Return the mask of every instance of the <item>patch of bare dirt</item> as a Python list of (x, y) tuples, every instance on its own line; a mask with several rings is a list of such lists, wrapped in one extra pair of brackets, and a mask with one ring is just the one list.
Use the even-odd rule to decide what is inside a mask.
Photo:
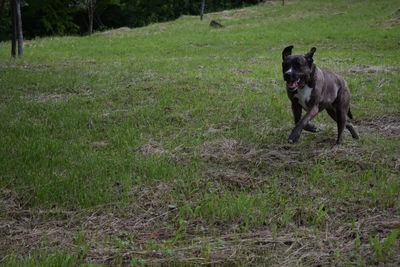
[(376, 132), (380, 135), (382, 136), (393, 137), (400, 137), (400, 115), (391, 114), (390, 115), (386, 115), (380, 118), (371, 120), (358, 120), (354, 121), (354, 124), (359, 128), (361, 132)]
[(385, 66), (378, 66), (358, 65), (353, 65), (349, 70), (350, 72), (355, 73), (364, 73), (372, 75), (375, 75), (383, 73), (387, 73), (396, 74), (398, 73), (398, 69), (397, 67)]

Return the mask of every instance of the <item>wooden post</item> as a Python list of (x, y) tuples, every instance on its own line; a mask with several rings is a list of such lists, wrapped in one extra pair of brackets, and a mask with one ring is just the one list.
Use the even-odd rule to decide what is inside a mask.
[(21, 57), (23, 56), (23, 37), (22, 22), (21, 9), (21, 5), (20, 0), (15, 0), (15, 4), (17, 28), (18, 49), (18, 56)]
[(205, 0), (202, 0), (201, 5), (200, 16), (200, 20), (204, 19), (203, 18), (205, 7)]
[(21, 58), (23, 55), (23, 37), (22, 26), (21, 7), (20, 0), (10, 0), (11, 11), (12, 23), (12, 35), (11, 42), (12, 40), (11, 49), (11, 55), (14, 59), (15, 58), (17, 53), (17, 47), (18, 49), (18, 56)]
[(90, 36), (93, 32), (93, 25), (94, 9), (94, 5), (93, 0), (89, 0), (87, 8), (88, 14), (88, 33)]
[(10, 0), (11, 11), (12, 23), (12, 35), (11, 42), (12, 40), (11, 51), (11, 55), (14, 59), (16, 56), (16, 49), (17, 31), (16, 13), (15, 4), (15, 0)]

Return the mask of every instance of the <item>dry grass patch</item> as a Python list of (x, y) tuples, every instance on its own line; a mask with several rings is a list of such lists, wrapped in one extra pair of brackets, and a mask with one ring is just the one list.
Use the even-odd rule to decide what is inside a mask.
[[(84, 256), (84, 261), (99, 264), (114, 264), (119, 261), (127, 265), (134, 257), (144, 260), (149, 264), (168, 264), (172, 263), (201, 264), (212, 264), (235, 263), (239, 260), (248, 263), (259, 263), (267, 261), (282, 266), (305, 265), (331, 265), (334, 261), (338, 264), (355, 263), (362, 259), (370, 263), (374, 262), (375, 253), (368, 241), (372, 235), (382, 242), (393, 231), (400, 228), (400, 219), (399, 214), (386, 215), (377, 211), (367, 211), (353, 223), (345, 223), (338, 227), (331, 225), (327, 223), (325, 230), (319, 230), (303, 227), (296, 227), (296, 231), (284, 231), (274, 232), (260, 228), (244, 233), (232, 233), (210, 234), (199, 236), (196, 232), (191, 233), (190, 228), (185, 234), (185, 238), (178, 243), (173, 243), (167, 247), (155, 246), (153, 242), (173, 239), (175, 232), (165, 228), (149, 231), (141, 227), (151, 220), (155, 223), (168, 219), (167, 215), (154, 217), (142, 215), (135, 217), (128, 217), (124, 218), (112, 213), (107, 214), (97, 213), (90, 214), (80, 217), (76, 214), (69, 214), (57, 222), (47, 223), (33, 223), (29, 219), (8, 221), (11, 231), (5, 234), (0, 242), (2, 248), (16, 249), (26, 255), (40, 244), (40, 240), (46, 240), (46, 246), (58, 246), (64, 249), (78, 251), (82, 249), (76, 242), (77, 233), (85, 240), (86, 250)], [(395, 265), (400, 262), (400, 256), (393, 253), (399, 246), (395, 243), (388, 252), (386, 263)], [(30, 211), (31, 218), (37, 215), (39, 211)]]
[(357, 120), (355, 121), (355, 125), (359, 128), (361, 132), (370, 133), (371, 131), (377, 133), (382, 136), (389, 137), (393, 137), (395, 138), (400, 136), (400, 119), (399, 115), (395, 114), (389, 114), (381, 117), (381, 118), (369, 120)]
[(228, 161), (241, 160), (251, 159), (256, 152), (256, 150), (245, 144), (241, 140), (223, 138), (222, 139), (208, 142), (204, 143), (201, 149), (202, 157), (209, 160), (226, 160)]
[(372, 75), (376, 75), (380, 74), (385, 73), (397, 74), (399, 69), (397, 68), (399, 67), (385, 66), (378, 66), (358, 65), (353, 65), (349, 70), (350, 72), (355, 73), (364, 73)]
[(155, 141), (150, 141), (150, 143), (142, 145), (138, 149), (139, 152), (145, 155), (160, 155), (166, 153), (167, 151), (163, 149), (161, 144)]
[[(347, 147), (332, 147), (333, 140), (324, 138), (320, 139), (316, 138), (315, 142), (305, 151), (300, 145), (272, 145), (267, 148), (256, 148), (237, 139), (231, 139), (223, 138), (218, 140), (210, 141), (204, 143), (201, 148), (201, 155), (203, 159), (212, 163), (221, 164), (231, 166), (231, 169), (250, 170), (256, 168), (261, 169), (265, 172), (281, 169), (294, 168), (307, 162), (311, 163), (315, 159), (325, 155), (335, 156), (340, 157), (349, 155), (349, 149), (352, 145), (348, 143)], [(351, 150), (356, 154), (359, 152), (354, 145)]]
[(232, 69), (230, 70), (233, 74), (238, 75), (244, 75), (252, 73), (252, 71), (243, 69)]
[(215, 18), (217, 17), (222, 20), (226, 19), (227, 20), (233, 19), (238, 20), (236, 19), (241, 18), (251, 16), (256, 14), (256, 11), (246, 8), (242, 8), (244, 9), (223, 10), (225, 11), (209, 13), (207, 15), (213, 17), (211, 18)]
[(101, 35), (106, 36), (116, 36), (125, 34), (125, 33), (130, 31), (131, 29), (128, 27), (121, 27), (121, 28), (110, 30), (105, 31), (100, 33)]
[(103, 148), (108, 146), (111, 145), (107, 142), (105, 141), (94, 141), (96, 142), (92, 142), (91, 141), (90, 146), (99, 148)]
[(206, 174), (209, 180), (216, 181), (222, 184), (227, 188), (235, 189), (238, 188), (255, 188), (262, 185), (263, 181), (260, 181), (254, 178), (252, 175), (245, 171), (233, 169), (225, 168), (227, 169), (210, 169)]
[(72, 93), (68, 92), (64, 92), (64, 89), (60, 88), (55, 88), (53, 93), (31, 93), (27, 95), (23, 96), (21, 96), (21, 98), (26, 100), (29, 102), (46, 103), (51, 102), (66, 102), (72, 97), (77, 96), (81, 96), (83, 97), (88, 96), (92, 96), (93, 94), (92, 90), (86, 86), (83, 86), (79, 91)]
[(136, 200), (134, 205), (128, 206), (122, 210), (114, 209), (112, 205), (89, 210), (71, 211), (56, 209), (34, 209), (24, 208), (16, 193), (6, 190), (1, 192), (2, 216), (0, 223), (0, 255), (5, 255), (17, 250), (20, 256), (26, 256), (38, 249), (44, 251), (56, 248), (69, 251), (76, 251), (82, 249), (87, 250), (85, 257), (89, 262), (104, 263), (114, 258), (112, 251), (118, 247), (117, 241), (127, 239), (135, 242), (135, 246), (142, 246), (147, 240), (169, 238), (171, 230), (166, 228), (166, 224), (171, 221), (177, 210), (166, 202), (166, 196), (171, 192), (173, 183), (160, 183), (134, 188), (132, 187), (131, 198)]
[(3, 70), (10, 69), (28, 70), (31, 71), (47, 71), (52, 67), (48, 64), (35, 64), (26, 62), (20, 63), (14, 62), (16, 61), (11, 61), (11, 63), (4, 63), (0, 62), (0, 70), (5, 69)]

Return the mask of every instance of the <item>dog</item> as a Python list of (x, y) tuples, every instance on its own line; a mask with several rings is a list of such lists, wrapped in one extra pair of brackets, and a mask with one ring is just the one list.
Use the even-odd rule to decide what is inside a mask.
[[(314, 64), (313, 58), (316, 48), (312, 47), (309, 52), (304, 55), (292, 55), (293, 45), (285, 47), (282, 53), (282, 63), (283, 77), (286, 82), (286, 87), (288, 96), (291, 102), (291, 106), (294, 118), (295, 126), (291, 132), (288, 139), (288, 143), (294, 143), (299, 140), (302, 130), (313, 132), (317, 132), (318, 128), (309, 122), (321, 111), (326, 110), (330, 117), (337, 122), (338, 134), (336, 144), (343, 144), (343, 132), (345, 126), (349, 131), (354, 139), (359, 139), (359, 135), (350, 121), (353, 117), (350, 110), (350, 95), (348, 87), (344, 79), (333, 72), (322, 70)], [(303, 108), (306, 112), (305, 116), (301, 117)]]

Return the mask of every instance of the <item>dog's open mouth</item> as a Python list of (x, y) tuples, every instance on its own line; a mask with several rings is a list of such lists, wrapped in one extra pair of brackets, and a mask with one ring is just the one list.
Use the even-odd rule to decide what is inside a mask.
[(299, 85), (300, 79), (295, 80), (297, 81), (287, 82), (287, 87), (290, 89), (296, 89)]

